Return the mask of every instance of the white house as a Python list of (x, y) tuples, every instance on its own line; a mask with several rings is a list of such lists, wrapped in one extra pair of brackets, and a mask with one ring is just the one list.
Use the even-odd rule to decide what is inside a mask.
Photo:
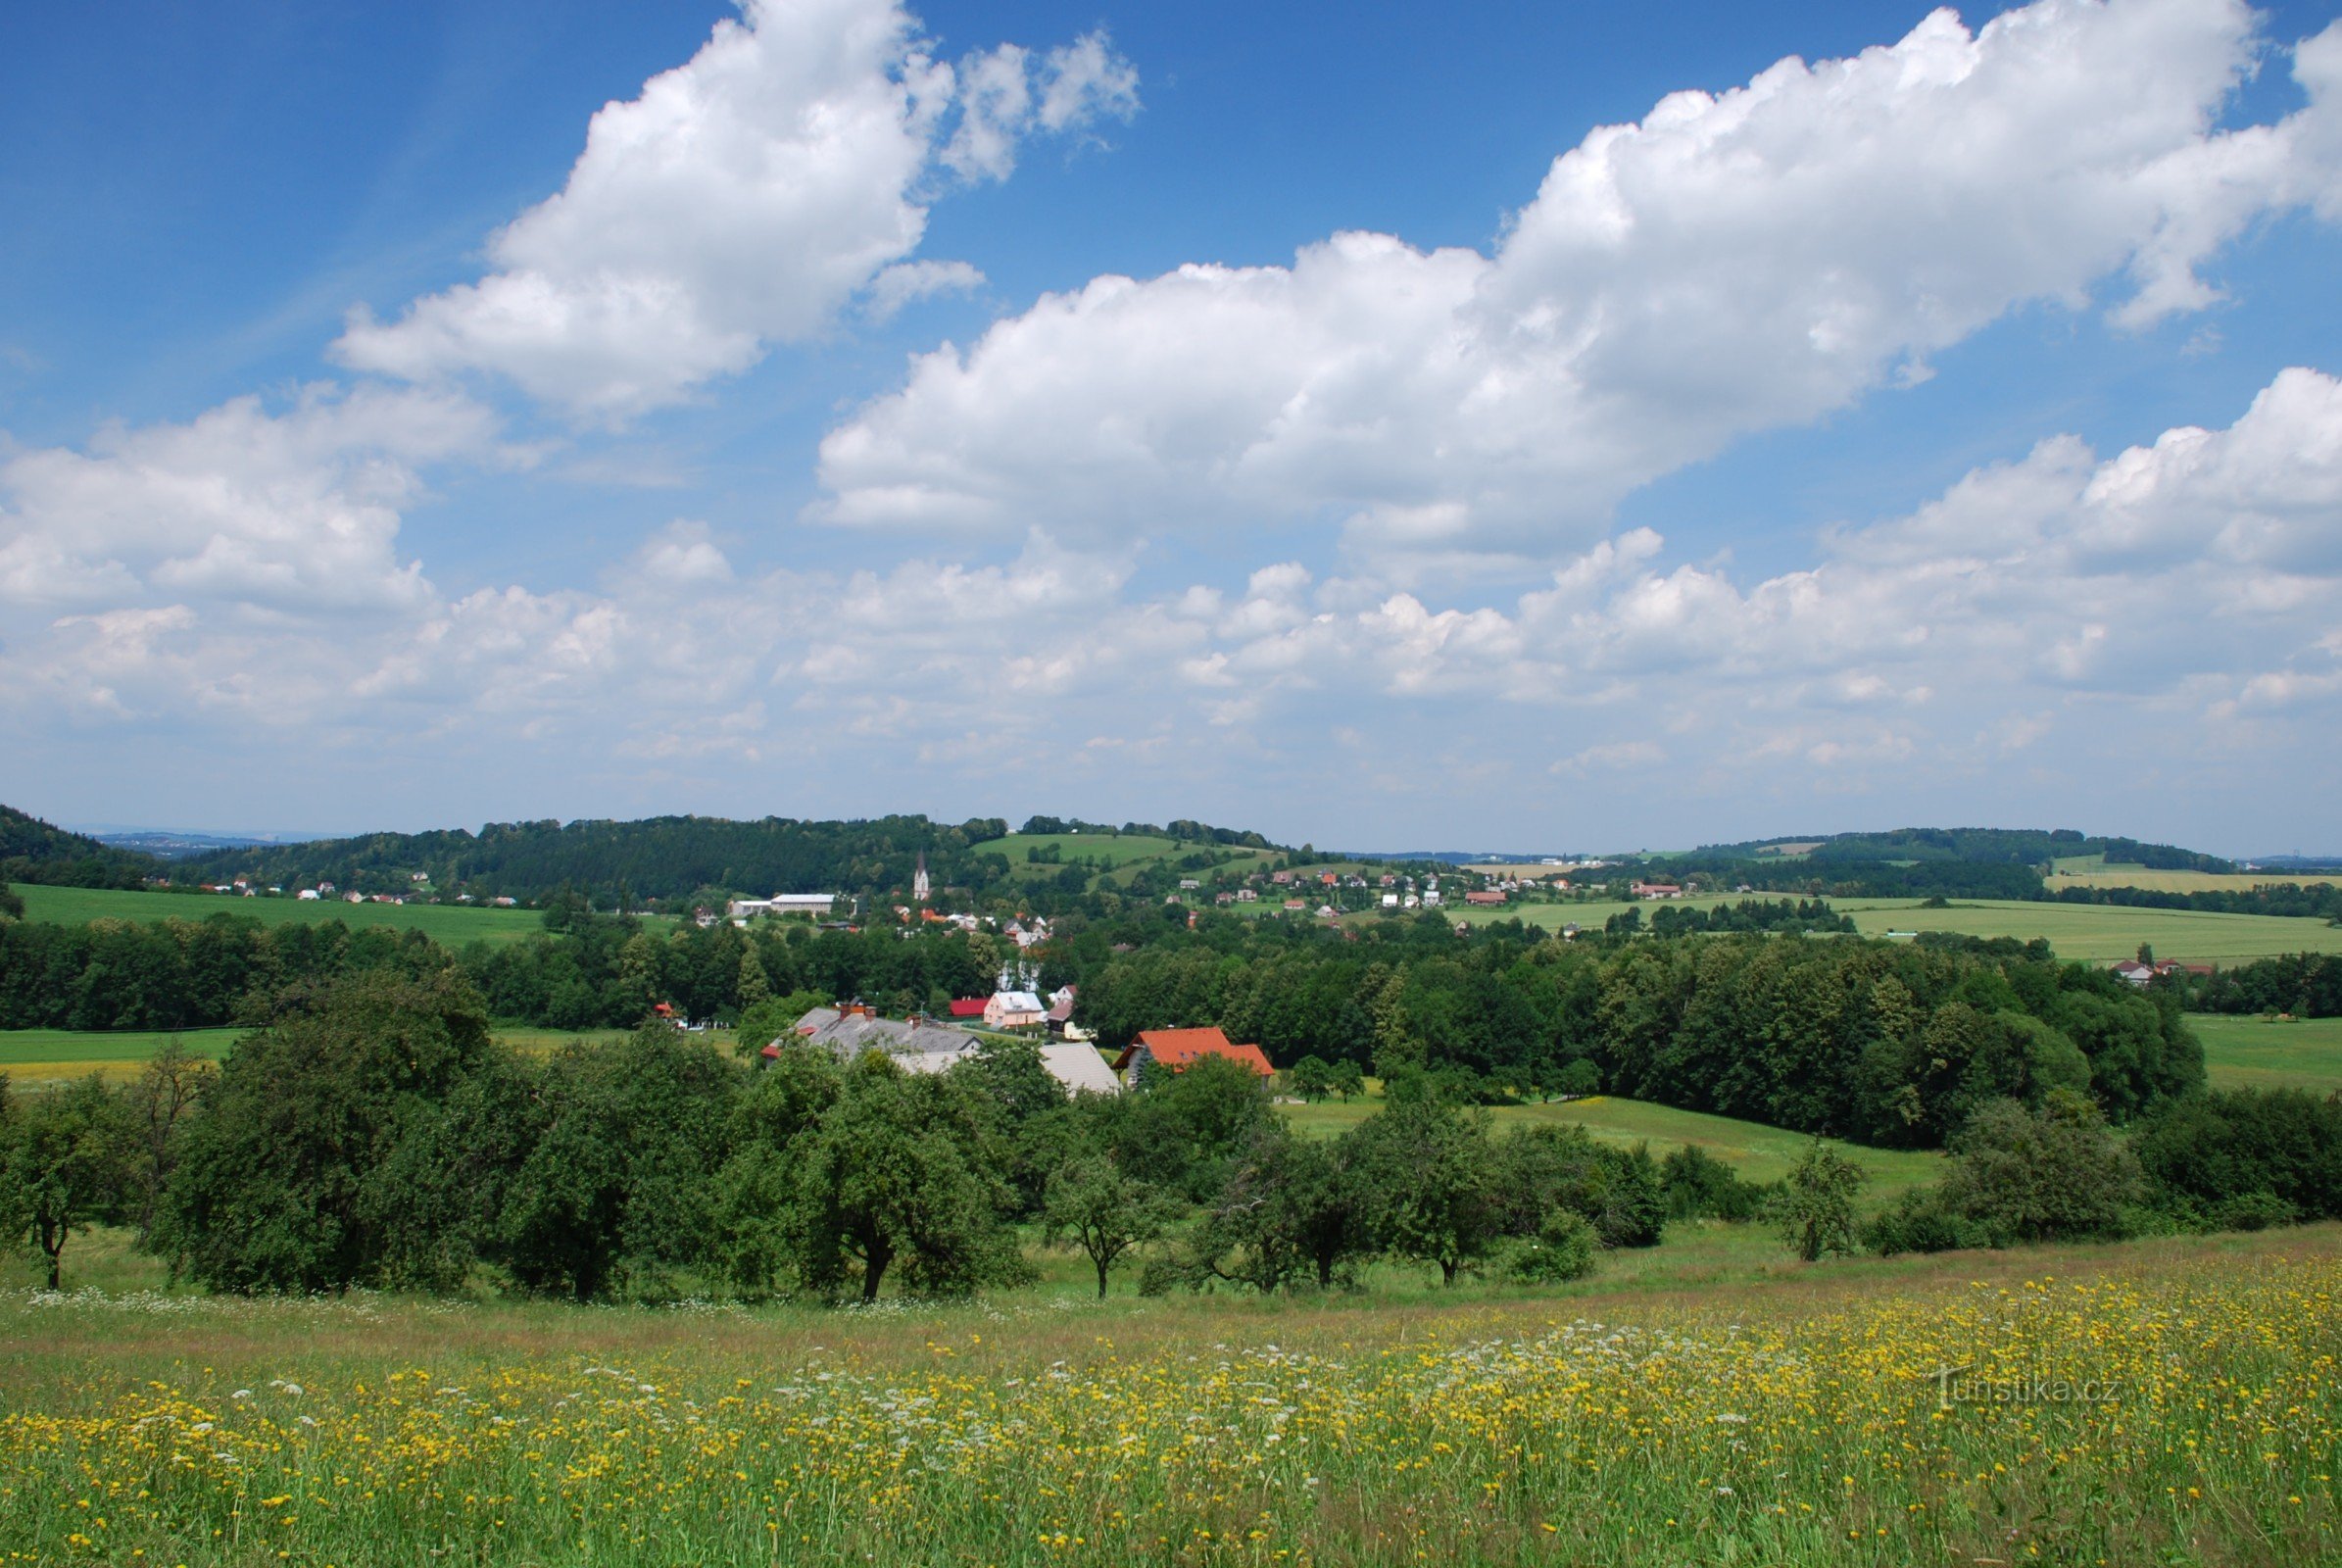
[(726, 906), (726, 915), (737, 920), (762, 914), (800, 913), (820, 917), (832, 914), (837, 895), (825, 893), (806, 894), (776, 894), (765, 900), (734, 900)]

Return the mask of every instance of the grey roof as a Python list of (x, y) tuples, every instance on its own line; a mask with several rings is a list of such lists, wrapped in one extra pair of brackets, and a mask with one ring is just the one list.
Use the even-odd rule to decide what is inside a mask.
[(826, 1048), (843, 1060), (850, 1060), (869, 1050), (880, 1050), (896, 1057), (955, 1055), (976, 1048), (978, 1040), (964, 1031), (925, 1022), (887, 1019), (858, 1014), (840, 1016), (834, 1009), (816, 1008), (801, 1018), (797, 1031), (801, 1040)]

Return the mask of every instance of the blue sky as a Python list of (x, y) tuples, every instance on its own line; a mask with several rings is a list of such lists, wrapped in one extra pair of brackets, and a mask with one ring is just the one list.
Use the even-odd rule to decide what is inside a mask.
[(17, 22), (0, 79), (0, 798), (68, 822), (310, 831), (661, 812), (1205, 817), (1324, 844), (1609, 849), (1925, 822), (2084, 826), (2241, 853), (2336, 848), (2342, 653), (2342, 41), (2330, 7), (2135, 0), (1935, 14), (1910, 5), (1627, 8), (892, 6), (879, 0), (645, 6), (58, 8)]

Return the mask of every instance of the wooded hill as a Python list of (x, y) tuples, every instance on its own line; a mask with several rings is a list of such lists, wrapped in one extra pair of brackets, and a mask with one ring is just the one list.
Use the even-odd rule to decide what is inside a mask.
[[(947, 825), (918, 814), (861, 820), (818, 821), (774, 817), (746, 821), (701, 816), (489, 824), (476, 833), (462, 830), (393, 834), (228, 850), (174, 862), (177, 879), (220, 881), (242, 876), (286, 889), (329, 880), (346, 892), (413, 892), (418, 872), (433, 893), (540, 902), (565, 887), (583, 890), (602, 907), (720, 906), (725, 893), (828, 892), (870, 899), (906, 897), (922, 855), (933, 888), (980, 897), (993, 890), (1049, 903), (994, 844), (1011, 834), (1007, 821), (987, 817)], [(1081, 823), (1074, 830), (1154, 841), (1150, 858), (1171, 865), (1196, 856), (1225, 858), (1234, 849), (1273, 850), (1261, 835), (1183, 820), (1163, 826), (1134, 823), (1115, 828)], [(1023, 830), (1031, 835), (1070, 831), (1055, 818), (1034, 818)]]
[(0, 804), (0, 886), (11, 881), (54, 885), (134, 888), (161, 870), (161, 863), (148, 856), (113, 848), (89, 837), (69, 831), (18, 809)]

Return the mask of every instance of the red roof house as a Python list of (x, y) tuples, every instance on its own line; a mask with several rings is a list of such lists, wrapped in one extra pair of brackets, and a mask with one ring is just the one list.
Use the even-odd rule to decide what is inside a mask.
[(981, 998), (952, 999), (949, 1005), (950, 1016), (956, 1018), (983, 1018), (991, 999)]
[(1202, 1057), (1212, 1054), (1242, 1063), (1266, 1079), (1274, 1070), (1256, 1044), (1232, 1044), (1218, 1027), (1142, 1030), (1118, 1057), (1114, 1065), (1118, 1072), (1132, 1072), (1150, 1062), (1178, 1073)]

